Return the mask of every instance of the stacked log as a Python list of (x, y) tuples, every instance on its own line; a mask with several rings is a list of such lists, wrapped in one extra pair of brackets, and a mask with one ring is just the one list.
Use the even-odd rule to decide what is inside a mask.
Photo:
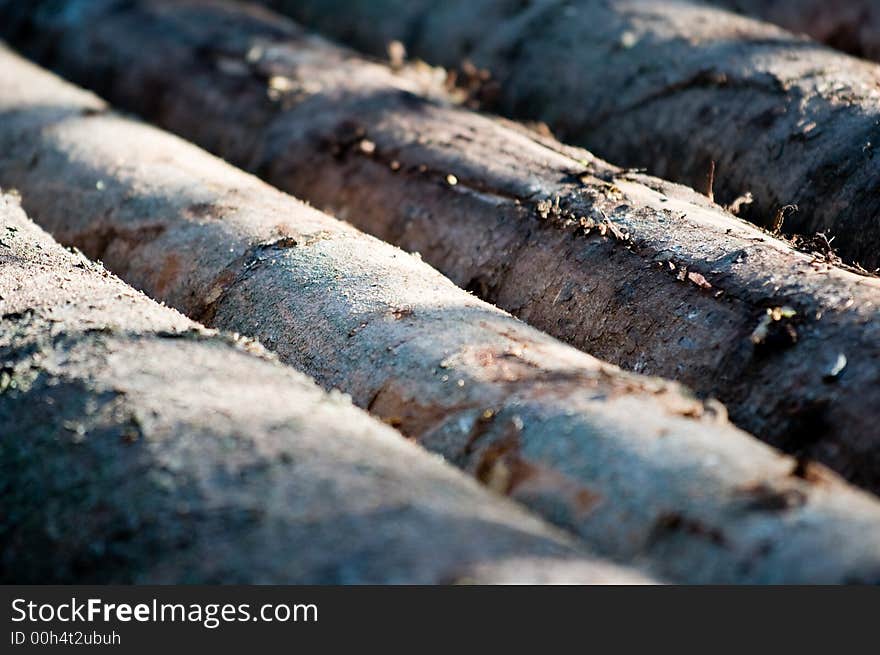
[(3, 583), (437, 583), (458, 581), (624, 583), (648, 582), (648, 578), (589, 557), (573, 541), (506, 501), (497, 498), (354, 407), (339, 394), (329, 395), (301, 374), (281, 365), (256, 343), (210, 331), (141, 295), (80, 254), (66, 251), (30, 222), (10, 196), (0, 196), (0, 464), (2, 504), (0, 574)]
[[(842, 257), (872, 270), (880, 267), (880, 197), (875, 191), (880, 172), (875, 125), (880, 118), (880, 68), (874, 63), (857, 60), (774, 26), (695, 0), (580, 0), (562, 3), (557, 0), (453, 0), (441, 3), (424, 0), (268, 0), (305, 23), (376, 54), (384, 54), (389, 43), (398, 39), (411, 54), (448, 67), (462, 67), (469, 78), (474, 76), (500, 110), (514, 117), (545, 121), (564, 140), (582, 145), (620, 165), (640, 168), (702, 190), (711, 185), (715, 198), (727, 205), (751, 193), (752, 203), (742, 207), (741, 215), (767, 228), (780, 225), (789, 233), (832, 235)], [(826, 2), (829, 11), (838, 11), (839, 2)], [(492, 84), (480, 83), (487, 70)]]
[[(718, 403), (698, 401), (676, 384), (624, 372), (556, 341), (466, 293), (416, 258), (364, 234), (295, 200), (178, 139), (110, 112), (104, 103), (4, 51), (0, 65), (0, 184), (17, 187), (31, 216), (67, 244), (76, 245), (149, 294), (220, 328), (259, 338), (285, 361), (314, 376), (325, 388), (336, 387), (411, 438), (467, 470), (491, 488), (511, 496), (577, 536), (594, 551), (619, 561), (644, 563), (657, 575), (685, 582), (875, 582), (880, 576), (880, 504), (820, 467), (779, 454), (728, 424)], [(269, 414), (263, 403), (245, 395), (254, 414)]]
[[(268, 12), (225, 2), (139, 2), (109, 11), (92, 2), (88, 19), (44, 25), (27, 42), (52, 41), (42, 59), (146, 116), (387, 241), (416, 252), (459, 284), (538, 327), (600, 358), (635, 371), (679, 380), (704, 396), (721, 398), (736, 423), (760, 438), (802, 458), (817, 459), (864, 487), (880, 491), (880, 383), (880, 281), (838, 267), (827, 249), (807, 255), (719, 209), (692, 191), (608, 165), (589, 153), (444, 102), (444, 92), (421, 69), (393, 71), (322, 41)], [(137, 283), (199, 314), (197, 297), (211, 296), (212, 283), (188, 257), (133, 266), (120, 232), (94, 217), (63, 228), (62, 213), (74, 200), (58, 198), (41, 180), (70, 175), (62, 161), (28, 170), (28, 161), (42, 156), (37, 145), (25, 144), (17, 161), (5, 164), (8, 175), (29, 180), (33, 206), (52, 220), (68, 241), (88, 245), (89, 252), (131, 269)], [(8, 114), (40, 89), (9, 65)], [(173, 289), (172, 276), (202, 278), (200, 292)], [(100, 210), (115, 214), (126, 196), (104, 193)], [(191, 213), (233, 212), (198, 198)], [(115, 174), (91, 163), (95, 170), (82, 184)], [(61, 84), (48, 84), (41, 97), (61, 97)], [(328, 383), (341, 385), (348, 372), (341, 366)], [(133, 213), (146, 233), (160, 228)], [(19, 123), (9, 120), (8, 138), (19, 137)], [(96, 216), (95, 208), (83, 206), (83, 217)], [(277, 317), (265, 316), (264, 323), (282, 325)], [(86, 111), (79, 104), (55, 111)], [(283, 350), (273, 333), (263, 335)]]

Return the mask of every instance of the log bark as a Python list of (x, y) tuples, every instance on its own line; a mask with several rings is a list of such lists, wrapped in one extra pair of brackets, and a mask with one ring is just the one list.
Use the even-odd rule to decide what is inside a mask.
[[(880, 491), (880, 383), (880, 282), (830, 266), (824, 257), (805, 255), (724, 212), (689, 190), (614, 168), (586, 152), (414, 93), (444, 93), (410, 71), (392, 72), (307, 35), (293, 25), (265, 13), (217, 3), (140, 3), (51, 32), (52, 51), (43, 58), (115, 99), (296, 194), (370, 232), (422, 256), (459, 284), (548, 332), (596, 356), (634, 371), (677, 379), (704, 395), (723, 399), (737, 424), (783, 450), (824, 462), (861, 486)], [(287, 91), (273, 100), (266, 93), (271, 80), (286, 80)]]
[(718, 403), (697, 401), (676, 384), (623, 372), (558, 342), (459, 289), (418, 259), (310, 208), (176, 138), (108, 112), (102, 101), (5, 52), (0, 63), (0, 183), (18, 187), (30, 214), (67, 244), (76, 244), (150, 294), (219, 327), (255, 337), (328, 388), (337, 387), (418, 442), (577, 535), (598, 553), (625, 562), (645, 562), (657, 576), (689, 582), (872, 581), (880, 580), (880, 504), (821, 467), (781, 455), (729, 425)]
[(385, 0), (269, 0), (310, 25), (375, 54), (384, 54), (388, 41), (401, 40), (410, 52), (433, 63), (454, 67), (468, 59), (492, 74), (496, 108), (514, 117), (545, 121), (563, 141), (579, 144), (619, 165), (647, 169), (650, 173), (703, 190), (710, 171), (714, 168), (714, 197), (726, 205), (750, 192), (754, 200), (741, 214), (762, 226), (773, 227), (780, 210), (791, 205), (799, 208), (784, 219), (786, 233), (826, 233), (844, 258), (872, 270), (880, 267), (880, 196), (875, 191), (880, 172), (875, 125), (880, 118), (880, 69), (874, 63), (859, 61), (776, 27), (701, 3), (684, 0), (578, 0), (570, 3), (557, 0), (455, 0), (448, 2)]
[(710, 0), (715, 4), (743, 14), (771, 22), (793, 32), (806, 34), (834, 48), (856, 56), (880, 61), (880, 6), (871, 0), (838, 0), (834, 2), (819, 0)]
[(572, 540), (504, 500), (494, 496), (357, 409), (339, 395), (328, 395), (304, 376), (281, 365), (256, 344), (211, 332), (146, 298), (77, 253), (67, 252), (27, 219), (10, 197), (0, 197), (0, 434), (1, 578), (4, 583), (92, 582), (187, 583), (430, 583), (475, 580), (486, 582), (646, 582), (648, 578), (589, 557)]

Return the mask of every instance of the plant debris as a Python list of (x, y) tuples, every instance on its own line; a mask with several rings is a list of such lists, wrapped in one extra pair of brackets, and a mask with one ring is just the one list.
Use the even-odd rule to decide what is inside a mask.
[(770, 231), (775, 234), (779, 234), (781, 232), (785, 217), (798, 211), (798, 206), (794, 204), (788, 204), (779, 208), (776, 212), (772, 221)]
[(705, 289), (711, 289), (712, 285), (702, 274), (695, 272), (690, 272), (686, 275), (690, 281), (699, 287)]
[(756, 345), (784, 344), (791, 344), (797, 342), (797, 331), (789, 321), (798, 314), (794, 309), (788, 306), (768, 308), (751, 335), (751, 342)]

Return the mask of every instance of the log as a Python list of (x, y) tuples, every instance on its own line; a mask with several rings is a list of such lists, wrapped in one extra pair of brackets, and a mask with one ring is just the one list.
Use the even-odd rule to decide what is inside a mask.
[(0, 432), (1, 580), (5, 583), (433, 583), (454, 581), (628, 583), (650, 579), (589, 557), (571, 539), (476, 484), (357, 409), (340, 395), (328, 395), (303, 375), (281, 365), (256, 344), (209, 331), (143, 296), (77, 253), (67, 252), (26, 218), (11, 196), (0, 197)]
[(622, 562), (644, 563), (655, 576), (686, 582), (880, 581), (880, 504), (822, 467), (781, 455), (728, 424), (719, 403), (698, 401), (674, 383), (623, 372), (555, 340), (461, 290), (422, 261), (307, 206), (177, 138), (109, 112), (104, 102), (3, 51), (0, 57), (0, 183), (20, 189), (26, 211), (61, 240), (103, 260), (129, 282), (190, 315), (224, 329), (255, 337), (329, 389), (336, 387), (416, 441), (581, 538), (595, 553)]
[[(831, 266), (827, 254), (806, 255), (722, 211), (691, 191), (613, 167), (587, 153), (504, 123), (415, 94), (426, 90), (435, 96), (444, 92), (422, 79), (359, 59), (265, 12), (219, 3), (139, 2), (52, 33), (53, 54), (43, 58), (130, 108), (261, 174), (276, 185), (426, 259), (459, 284), (538, 327), (598, 357), (634, 371), (676, 379), (707, 397), (718, 397), (729, 406), (734, 422), (766, 441), (800, 457), (820, 460), (859, 485), (880, 491), (880, 384), (880, 282)], [(274, 78), (290, 86), (283, 97), (269, 98), (266, 89)]]
[(495, 102), (489, 105), (513, 117), (546, 122), (563, 141), (579, 144), (619, 165), (646, 169), (652, 174), (703, 190), (712, 177), (714, 197), (726, 206), (750, 193), (754, 201), (742, 209), (741, 216), (773, 229), (784, 215), (784, 232), (832, 237), (841, 256), (870, 270), (880, 268), (880, 196), (875, 191), (880, 172), (875, 126), (880, 117), (880, 68), (875, 64), (856, 60), (774, 26), (696, 1), (640, 0), (580, 0), (563, 4), (555, 0), (455, 0), (439, 3), (428, 0), (268, 0), (305, 23), (375, 54), (384, 54), (389, 41), (400, 40), (409, 52), (437, 64), (456, 67), (466, 60), (490, 73), (493, 84), (477, 83)]
[(725, 7), (731, 10), (774, 23), (792, 32), (803, 33), (834, 48), (856, 56), (880, 61), (880, 7), (871, 0), (838, 0), (832, 3), (825, 0), (711, 0), (713, 4)]

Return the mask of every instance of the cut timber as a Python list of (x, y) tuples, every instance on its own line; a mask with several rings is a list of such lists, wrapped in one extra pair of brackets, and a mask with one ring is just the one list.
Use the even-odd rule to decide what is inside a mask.
[(19, 188), (29, 213), (64, 241), (100, 258), (129, 281), (191, 315), (260, 340), (326, 387), (337, 387), (417, 441), (579, 536), (599, 553), (621, 561), (645, 562), (660, 577), (689, 582), (827, 582), (880, 581), (880, 504), (822, 468), (781, 455), (729, 425), (719, 404), (699, 402), (673, 383), (626, 373), (562, 344), (459, 289), (420, 260), (318, 212), (172, 136), (108, 112), (103, 102), (4, 52), (0, 56), (0, 183)]
[(837, 49), (853, 55), (880, 61), (880, 5), (873, 0), (712, 0), (712, 3), (747, 15), (769, 21), (793, 32), (804, 33)]
[[(460, 285), (583, 350), (631, 370), (677, 379), (704, 395), (723, 399), (736, 423), (765, 440), (799, 456), (818, 459), (864, 487), (880, 489), (880, 282), (829, 266), (823, 255), (807, 256), (724, 212), (688, 190), (613, 168), (586, 153), (475, 114), (414, 95), (424, 84), (352, 56), (271, 15), (217, 3), (136, 3), (54, 36), (55, 62), (72, 75), (235, 162), (260, 172), (270, 181), (409, 251), (416, 251)], [(287, 84), (287, 92), (273, 101), (266, 92)]]
[[(880, 157), (873, 156), (880, 145), (880, 66), (859, 61), (781, 29), (703, 3), (684, 0), (534, 0), (449, 0), (439, 3), (429, 0), (274, 0), (297, 19), (376, 54), (384, 54), (388, 41), (399, 39), (413, 55), (447, 66), (460, 66), (465, 59), (491, 72), (492, 83), (483, 82), (483, 95), (494, 95), (497, 109), (516, 117), (545, 121), (563, 140), (583, 145), (616, 164), (647, 169), (650, 173), (704, 190), (708, 173), (714, 165), (714, 198), (726, 205), (750, 191), (755, 202), (743, 208), (742, 216), (769, 228), (781, 207), (796, 205), (799, 210), (787, 216), (782, 228), (788, 233), (826, 233), (844, 258), (872, 270), (880, 266)], [(78, 22), (71, 35), (85, 28)]]
[(4, 583), (93, 582), (188, 583), (429, 583), (477, 580), (484, 582), (636, 582), (648, 579), (583, 556), (569, 540), (505, 500), (497, 498), (354, 407), (339, 394), (328, 395), (302, 375), (271, 360), (258, 345), (212, 333), (138, 293), (80, 255), (67, 252), (26, 219), (6, 195), (0, 198), (0, 460), (3, 553), (0, 557), (0, 578)]

